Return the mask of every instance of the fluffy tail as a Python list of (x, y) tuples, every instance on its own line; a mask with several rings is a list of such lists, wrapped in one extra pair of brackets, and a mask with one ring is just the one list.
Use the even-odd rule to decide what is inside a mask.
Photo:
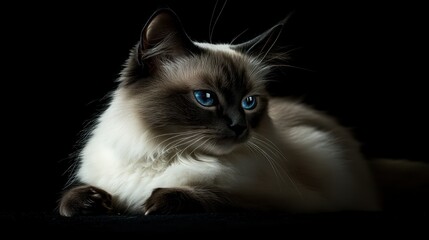
[(405, 160), (381, 159), (377, 159), (369, 162), (372, 169), (376, 183), (380, 192), (383, 209), (389, 211), (402, 211), (429, 210), (429, 163)]

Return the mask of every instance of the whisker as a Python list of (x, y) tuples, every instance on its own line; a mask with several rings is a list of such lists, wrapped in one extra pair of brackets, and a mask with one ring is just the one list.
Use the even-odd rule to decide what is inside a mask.
[(171, 150), (187, 144), (189, 142), (188, 139), (194, 139), (197, 135), (194, 134), (187, 137), (179, 139), (170, 143), (165, 146), (165, 148), (167, 152)]
[(208, 150), (210, 146), (211, 147), (216, 145), (212, 142), (213, 143), (208, 144), (210, 145), (205, 144), (203, 147), (203, 150)]
[[(259, 141), (265, 145), (270, 148), (273, 148), (283, 159), (287, 161), (286, 155), (285, 157), (283, 153), (271, 140), (259, 134), (254, 133), (255, 136), (252, 136), (252, 139)], [(265, 139), (263, 140), (259, 139), (256, 136)]]
[(190, 154), (191, 155), (193, 155), (196, 150), (198, 149), (202, 146), (206, 144), (210, 139), (211, 138), (207, 138), (205, 141), (196, 147), (194, 149)]
[(212, 13), (209, 24), (209, 39), (210, 43), (212, 43), (211, 36), (212, 28), (212, 24), (215, 12), (218, 4), (218, 0), (216, 0), (216, 2), (213, 10)]
[[(177, 132), (169, 133), (159, 134), (155, 136), (154, 136), (148, 140), (154, 140), (154, 139), (166, 136), (175, 135), (186, 135), (193, 134), (194, 132), (194, 131), (190, 131), (186, 132), (185, 131), (181, 132)], [(192, 128), (190, 129), (192, 130)]]
[[(262, 154), (267, 161), (270, 165), (272, 169), (274, 174), (275, 174), (276, 178), (283, 182), (285, 182), (285, 180), (279, 172), (278, 167), (274, 162), (275, 160), (267, 153), (260, 147), (256, 144), (252, 142), (247, 142), (256, 150), (261, 154)], [(280, 184), (279, 185), (280, 187)]]
[(212, 26), (211, 29), (209, 29), (210, 33), (209, 31), (209, 40), (211, 44), (212, 42), (212, 38), (214, 30), (215, 27), (223, 11), (225, 6), (226, 6), (227, 0), (225, 0), (225, 1), (216, 19), (213, 24), (213, 25), (211, 25), (213, 19), (214, 13), (214, 12), (216, 9), (216, 8), (218, 1), (216, 1), (215, 9), (214, 9), (210, 23), (211, 27)]
[[(283, 28), (286, 23), (291, 17), (293, 12), (289, 14), (286, 18), (282, 20), (280, 24), (281, 26), (281, 28), (273, 42), (269, 48), (266, 52), (263, 58), (262, 59), (262, 60), (266, 58), (267, 54), (270, 53), (271, 49), (274, 47), (278, 40), (281, 35), (281, 34), (283, 30)], [(264, 45), (264, 47), (263, 50), (265, 47)]]
[[(194, 133), (184, 132), (183, 133), (179, 133), (165, 134), (161, 134), (165, 136), (172, 135), (174, 136), (168, 138), (164, 140), (159, 143), (158, 142), (158, 146), (162, 145), (162, 144), (171, 140), (177, 138), (185, 136), (187, 136), (192, 135), (190, 136), (191, 138)], [(169, 143), (164, 147), (166, 147), (171, 143)]]
[[(262, 58), (263, 61), (274, 46), (278, 40), (280, 36), (282, 31), (280, 30), (275, 39), (269, 48), (265, 53), (265, 54)], [(266, 48), (265, 47), (265, 44), (264, 47), (262, 49)]]
[(183, 154), (186, 150), (194, 144), (201, 140), (202, 139), (206, 138), (203, 136), (199, 137), (200, 138), (193, 140), (195, 141), (190, 142), (190, 144), (182, 150), (181, 150), (179, 154)]
[(272, 64), (269, 66), (274, 67), (285, 67), (297, 69), (306, 71), (311, 72), (315, 72), (315, 71), (310, 69), (296, 66), (287, 64)]
[(191, 141), (188, 141), (184, 143), (180, 144), (181, 145), (186, 145), (184, 144), (189, 145), (183, 149), (172, 156), (169, 160), (170, 161), (174, 158), (178, 159), (180, 162), (180, 157), (178, 156), (182, 156), (185, 151), (195, 143), (199, 141), (205, 137), (203, 136), (199, 136), (198, 138)]
[[(261, 135), (254, 133), (256, 135), (266, 140), (259, 139), (254, 136), (250, 139), (252, 140), (256, 140), (261, 144), (256, 144), (258, 143), (250, 141), (247, 143), (250, 143), (257, 147), (257, 149), (261, 151), (261, 153), (268, 161), (272, 161), (273, 162), (269, 164), (273, 164), (278, 168), (283, 171), (296, 190), (299, 194), (301, 196), (303, 195), (302, 194), (298, 187), (298, 186), (293, 178), (292, 178), (287, 169), (286, 169), (280, 164), (275, 160), (278, 159), (283, 159), (287, 162), (287, 159), (278, 147), (271, 141), (267, 138)], [(277, 157), (276, 158), (270, 157), (270, 153)], [(285, 180), (282, 177), (283, 181)], [(268, 151), (269, 153), (267, 153), (266, 151)], [(265, 152), (264, 149), (266, 150)]]
[(235, 37), (233, 38), (229, 44), (232, 45), (235, 40), (236, 40), (248, 30), (249, 29), (246, 29), (240, 33)]

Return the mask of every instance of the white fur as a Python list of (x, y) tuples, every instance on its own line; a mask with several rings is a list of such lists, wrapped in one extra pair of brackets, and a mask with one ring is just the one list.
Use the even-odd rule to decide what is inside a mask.
[(237, 54), (237, 52), (236, 52), (230, 48), (230, 45), (226, 44), (216, 44), (206, 43), (194, 42), (196, 45), (202, 48), (208, 49), (215, 52), (222, 52), (232, 54)]

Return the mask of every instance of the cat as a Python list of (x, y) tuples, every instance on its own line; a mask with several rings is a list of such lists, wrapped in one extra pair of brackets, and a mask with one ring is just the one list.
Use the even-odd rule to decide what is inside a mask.
[(171, 214), (205, 212), (218, 212), (234, 210), (294, 212), (317, 212), (351, 210), (376, 211), (381, 209), (380, 198), (368, 163), (360, 151), (359, 144), (348, 129), (340, 125), (335, 119), (304, 104), (287, 98), (272, 97), (267, 93), (266, 84), (273, 69), (272, 62), (275, 57), (271, 52), (284, 24), (284, 20), (252, 40), (238, 44), (213, 44), (192, 41), (185, 32), (177, 15), (171, 9), (159, 9), (150, 17), (142, 31), (138, 44), (132, 49), (118, 80), (120, 84), (112, 94), (108, 108), (99, 116), (80, 153), (76, 169), (59, 202), (59, 213), (64, 216), (113, 213), (142, 214)]

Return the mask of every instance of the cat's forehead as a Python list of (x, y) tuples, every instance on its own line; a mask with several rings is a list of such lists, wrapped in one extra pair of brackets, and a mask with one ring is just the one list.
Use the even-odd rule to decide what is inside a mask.
[(262, 91), (264, 87), (263, 83), (267, 72), (266, 67), (255, 59), (245, 55), (230, 48), (229, 45), (221, 44), (198, 43), (198, 46), (203, 50), (200, 54), (187, 57), (167, 64), (167, 74), (169, 79), (175, 81), (182, 86), (186, 86), (199, 88), (207, 87), (224, 92), (241, 90), (246, 91)]

